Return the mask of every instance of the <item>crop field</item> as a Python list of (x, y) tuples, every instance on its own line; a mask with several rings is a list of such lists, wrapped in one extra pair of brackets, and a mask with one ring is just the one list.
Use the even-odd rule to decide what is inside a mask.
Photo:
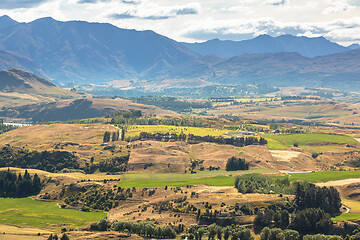
[(339, 180), (354, 178), (360, 178), (360, 171), (320, 171), (322, 172), (301, 173), (294, 173), (289, 175), (289, 180), (292, 181), (305, 181), (315, 183), (319, 182), (323, 182)]
[(207, 171), (199, 172), (196, 174), (155, 174), (126, 174), (122, 176), (121, 182), (117, 185), (124, 188), (138, 187), (136, 188), (156, 188), (168, 186), (169, 187), (179, 187), (189, 185), (197, 185), (202, 184), (212, 186), (233, 186), (234, 182), (234, 177), (241, 174), (260, 173), (276, 173), (276, 170), (262, 169), (252, 169), (254, 170), (228, 172), (224, 170), (212, 171)]
[(299, 147), (305, 147), (309, 144), (324, 143), (335, 143), (352, 144), (359, 143), (355, 139), (348, 136), (339, 135), (323, 134), (285, 134), (283, 135), (264, 135), (264, 137), (268, 142), (268, 149), (275, 150), (286, 149), (293, 146), (295, 142), (298, 143)]
[(45, 202), (32, 200), (31, 198), (0, 198), (0, 217), (2, 224), (22, 226), (30, 226), (42, 228), (47, 228), (51, 227), (58, 228), (65, 226), (73, 226), (71, 227), (83, 226), (92, 222), (95, 222), (107, 216), (107, 214), (103, 212), (83, 212), (78, 210), (66, 209), (60, 209), (56, 203), (52, 202)]
[[(158, 133), (174, 133), (178, 134), (182, 133), (187, 134), (193, 134), (199, 136), (208, 136), (206, 135), (215, 136), (225, 136), (230, 135), (228, 131), (226, 130), (215, 129), (211, 128), (189, 127), (176, 126), (156, 125), (135, 125), (127, 127), (126, 137), (133, 137), (138, 136), (141, 132)], [(231, 135), (235, 135), (233, 130)], [(238, 135), (241, 135), (239, 131)]]

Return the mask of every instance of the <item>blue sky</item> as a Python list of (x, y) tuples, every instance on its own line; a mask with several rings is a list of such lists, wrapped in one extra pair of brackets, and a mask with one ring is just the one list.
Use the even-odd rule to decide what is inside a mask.
[(93, 22), (108, 22), (122, 28), (142, 30), (152, 30), (179, 41), (198, 42), (215, 38), (237, 40), (249, 39), (262, 34), (268, 34), (274, 36), (285, 34), (313, 37), (322, 36), (347, 46), (352, 43), (360, 43), (360, 0), (230, 0), (201, 0), (195, 1), (179, 0), (58, 0), (0, 0), (0, 15), (5, 14), (20, 22), (28, 22), (38, 18), (50, 16), (60, 21), (77, 20), (83, 20)]

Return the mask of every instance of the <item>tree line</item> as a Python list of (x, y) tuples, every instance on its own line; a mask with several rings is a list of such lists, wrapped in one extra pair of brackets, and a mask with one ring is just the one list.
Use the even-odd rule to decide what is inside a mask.
[(24, 175), (21, 175), (21, 173), (17, 174), (9, 170), (0, 172), (0, 197), (13, 197), (18, 198), (36, 195), (39, 193), (42, 187), (42, 183), (41, 180), (37, 174), (34, 174), (32, 178), (26, 169)]
[(258, 137), (233, 137), (211, 136), (210, 135), (204, 136), (199, 136), (192, 134), (187, 134), (179, 133), (181, 134), (171, 133), (155, 133), (141, 132), (139, 136), (139, 140), (145, 140), (168, 141), (184, 141), (193, 144), (203, 142), (209, 142), (213, 143), (233, 145), (233, 146), (242, 147), (249, 145), (263, 145), (267, 144), (266, 138)]
[(106, 218), (100, 220), (100, 221), (91, 225), (90, 229), (94, 231), (105, 231), (110, 230), (128, 233), (131, 234), (133, 233), (147, 238), (166, 239), (171, 239), (175, 238), (177, 234), (173, 227), (169, 226), (164, 226), (158, 225), (153, 222), (149, 221), (140, 222), (122, 221), (116, 221), (111, 224)]

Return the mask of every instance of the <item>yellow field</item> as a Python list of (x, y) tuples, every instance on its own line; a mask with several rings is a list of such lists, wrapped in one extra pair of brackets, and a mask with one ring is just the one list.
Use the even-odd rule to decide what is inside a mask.
[(138, 136), (141, 132), (158, 133), (170, 133), (181, 134), (179, 133), (188, 134), (193, 134), (199, 136), (209, 136), (207, 135), (214, 136), (239, 136), (241, 135), (240, 131), (237, 135), (235, 131), (231, 131), (211, 128), (189, 127), (176, 126), (158, 125), (132, 125), (127, 128), (126, 137), (133, 137)]

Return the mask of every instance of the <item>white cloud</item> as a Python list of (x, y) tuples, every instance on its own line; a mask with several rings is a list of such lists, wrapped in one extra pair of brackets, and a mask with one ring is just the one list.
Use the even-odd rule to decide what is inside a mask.
[[(360, 42), (359, 26), (360, 22), (360, 0), (263, 0), (196, 0), (196, 2), (188, 0), (71, 0), (40, 0), (41, 3), (28, 8), (10, 9), (0, 5), (1, 14), (6, 14), (18, 21), (31, 21), (37, 18), (49, 16), (59, 20), (82, 20), (94, 22), (109, 22), (119, 27), (142, 30), (152, 30), (179, 41), (201, 41), (216, 38), (239, 40), (246, 39), (262, 34), (269, 34), (275, 36), (282, 34), (302, 35), (312, 37), (321, 35), (340, 43)], [(32, 1), (30, 0), (14, 0), (18, 1)]]
[(350, 4), (345, 0), (336, 0), (334, 1), (330, 1), (330, 6), (323, 10), (325, 11), (321, 12), (324, 14), (333, 14), (350, 11), (351, 10), (355, 8), (356, 7)]

